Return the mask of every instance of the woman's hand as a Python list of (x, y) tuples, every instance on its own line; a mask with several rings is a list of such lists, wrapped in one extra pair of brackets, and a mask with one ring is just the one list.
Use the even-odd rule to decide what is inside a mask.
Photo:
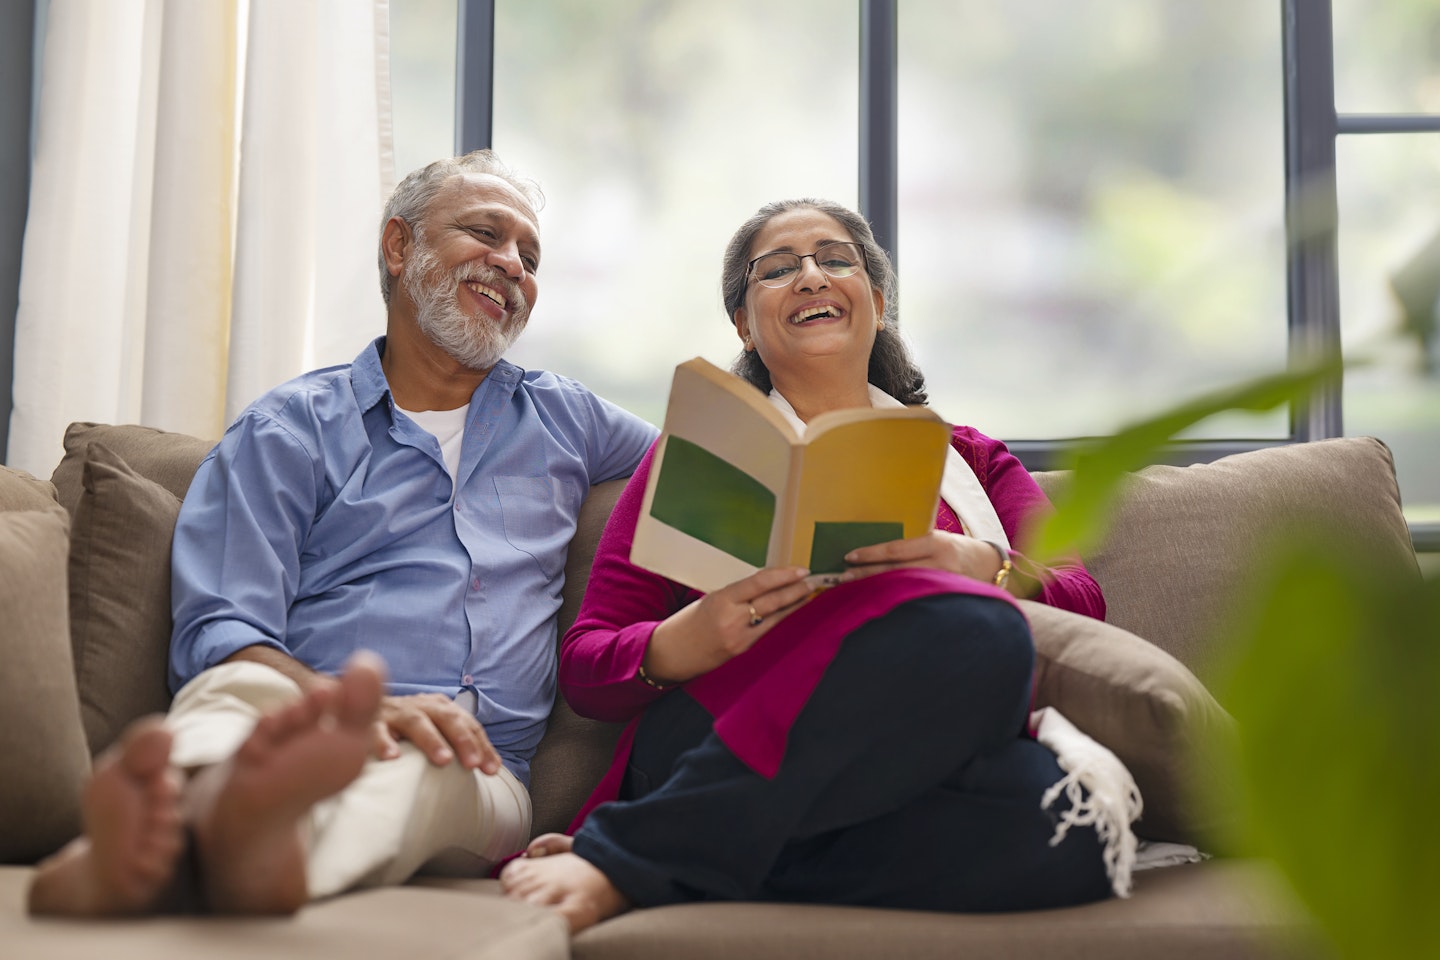
[(781, 619), (812, 593), (812, 585), (804, 579), (809, 571), (800, 568), (778, 567), (765, 569), (709, 594), (673, 614), (658, 625), (652, 634), (643, 662), (645, 674), (658, 683), (683, 682), (710, 671), (748, 649)]
[(934, 531), (923, 536), (886, 542), (856, 549), (846, 555), (845, 560), (850, 566), (848, 572), (854, 579), (893, 569), (919, 567), (943, 570), (991, 583), (1001, 567), (1000, 559), (994, 547), (986, 541), (946, 531)]

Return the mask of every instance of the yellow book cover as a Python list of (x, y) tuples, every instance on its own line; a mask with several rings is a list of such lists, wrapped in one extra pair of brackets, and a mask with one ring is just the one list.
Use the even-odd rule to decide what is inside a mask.
[(631, 553), (631, 562), (706, 593), (770, 565), (806, 566), (814, 573), (842, 572), (844, 554), (859, 546), (922, 535), (933, 528), (951, 427), (925, 407), (869, 408), (836, 411), (814, 418), (802, 437), (757, 388), (697, 357), (676, 367), (663, 429), (646, 488)]

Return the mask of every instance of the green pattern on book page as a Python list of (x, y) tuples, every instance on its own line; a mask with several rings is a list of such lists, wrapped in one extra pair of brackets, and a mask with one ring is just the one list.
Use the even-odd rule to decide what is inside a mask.
[(814, 573), (839, 573), (847, 569), (843, 558), (850, 550), (902, 538), (905, 529), (901, 522), (817, 522), (814, 526), (814, 531), (809, 568)]
[(690, 441), (672, 435), (668, 438), (650, 510), (651, 516), (665, 524), (757, 567), (765, 566), (776, 506), (775, 495), (751, 475)]

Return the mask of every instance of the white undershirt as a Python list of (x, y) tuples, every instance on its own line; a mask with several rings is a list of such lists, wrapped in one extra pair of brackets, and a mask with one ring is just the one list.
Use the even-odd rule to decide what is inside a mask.
[(410, 411), (396, 405), (398, 409), (423, 429), (435, 437), (439, 445), (444, 463), (453, 480), (457, 476), (463, 438), (463, 433), (469, 407), (468, 403), (452, 410), (430, 411)]

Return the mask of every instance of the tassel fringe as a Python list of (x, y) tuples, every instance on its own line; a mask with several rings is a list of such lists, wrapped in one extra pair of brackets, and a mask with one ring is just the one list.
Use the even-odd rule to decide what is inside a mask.
[(1123, 898), (1130, 896), (1137, 851), (1137, 840), (1130, 825), (1143, 812), (1143, 800), (1131, 774), (1112, 752), (1076, 728), (1054, 708), (1047, 707), (1032, 713), (1031, 721), (1037, 740), (1054, 752), (1059, 765), (1067, 774), (1047, 790), (1041, 800), (1041, 807), (1048, 810), (1063, 793), (1070, 807), (1060, 814), (1050, 845), (1055, 846), (1062, 842), (1072, 826), (1092, 826), (1102, 844), (1105, 868), (1115, 894)]

